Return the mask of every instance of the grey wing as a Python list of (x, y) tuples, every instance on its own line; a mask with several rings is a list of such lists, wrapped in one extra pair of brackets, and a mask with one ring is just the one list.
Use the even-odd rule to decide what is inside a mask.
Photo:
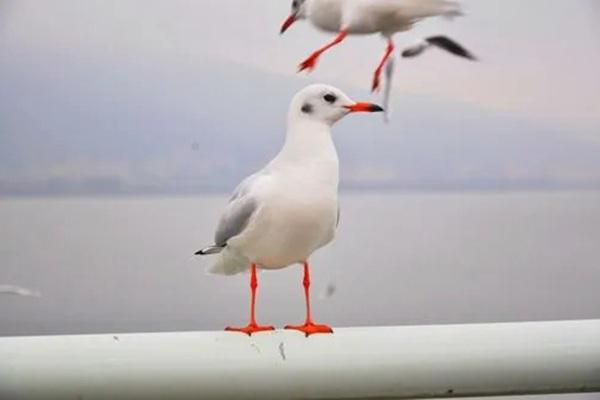
[(258, 173), (248, 177), (239, 184), (234, 191), (225, 210), (222, 215), (217, 227), (215, 234), (215, 243), (196, 252), (195, 255), (207, 255), (220, 253), (231, 238), (240, 234), (246, 227), (257, 209), (257, 203), (250, 192), (253, 182), (262, 174)]
[(244, 179), (234, 190), (229, 200), (230, 203), (237, 199), (238, 199), (246, 195), (251, 187), (253, 182), (255, 182), (260, 175), (260, 173), (256, 173), (249, 176)]
[(215, 244), (220, 247), (224, 247), (229, 239), (240, 234), (246, 227), (252, 216), (257, 209), (257, 205), (254, 199), (246, 197), (241, 197), (230, 202), (219, 222), (215, 235)]
[(250, 176), (240, 183), (231, 196), (229, 203), (220, 220), (215, 233), (215, 245), (221, 247), (225, 246), (230, 238), (238, 235), (244, 230), (257, 208), (256, 200), (249, 194), (250, 187), (257, 177), (257, 174)]

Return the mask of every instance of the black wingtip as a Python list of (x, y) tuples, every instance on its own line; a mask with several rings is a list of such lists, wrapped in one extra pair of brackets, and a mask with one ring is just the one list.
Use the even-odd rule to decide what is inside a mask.
[(445, 50), (457, 56), (468, 59), (472, 61), (477, 61), (477, 57), (457, 42), (447, 37), (442, 35), (435, 36), (429, 37), (425, 40), (430, 44)]
[(221, 252), (225, 246), (225, 245), (220, 246), (216, 245), (212, 245), (204, 248), (194, 253), (194, 255), (207, 255), (216, 254)]
[(401, 52), (401, 57), (405, 58), (409, 58), (416, 57), (419, 53), (420, 55), (420, 51), (418, 52), (413, 49), (406, 49)]

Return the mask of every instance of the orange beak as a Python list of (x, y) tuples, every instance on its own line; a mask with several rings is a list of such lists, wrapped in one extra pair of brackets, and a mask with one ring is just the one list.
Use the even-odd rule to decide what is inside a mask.
[(280, 34), (283, 34), (296, 20), (296, 16), (295, 14), (291, 14), (283, 23), (281, 27)]
[(380, 112), (384, 111), (384, 109), (378, 105), (372, 103), (364, 102), (358, 102), (353, 105), (347, 106), (343, 106), (346, 108), (351, 112)]

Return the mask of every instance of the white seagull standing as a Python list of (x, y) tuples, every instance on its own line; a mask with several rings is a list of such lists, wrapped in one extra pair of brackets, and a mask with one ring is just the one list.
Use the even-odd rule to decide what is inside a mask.
[[(383, 57), (375, 70), (372, 82), (372, 91), (379, 89), (381, 71), (394, 50), (394, 45), (392, 37), (395, 33), (409, 30), (417, 22), (425, 18), (438, 16), (451, 17), (462, 15), (458, 2), (447, 0), (293, 0), (291, 14), (282, 25), (280, 33), (284, 33), (296, 20), (307, 19), (317, 28), (324, 31), (337, 33), (336, 39), (315, 51), (304, 61), (299, 66), (299, 71), (313, 69), (320, 55), (332, 47), (342, 42), (348, 34), (371, 34), (380, 33), (387, 41), (387, 46)], [(476, 59), (473, 55), (459, 44), (445, 36), (434, 36), (426, 38), (423, 42), (404, 51), (402, 56), (407, 57), (417, 56), (430, 46), (438, 47), (458, 56), (470, 59)]]
[(313, 252), (333, 240), (339, 218), (338, 197), (339, 165), (337, 153), (331, 135), (331, 126), (349, 113), (363, 111), (370, 112), (383, 111), (381, 107), (370, 103), (355, 102), (338, 89), (327, 85), (319, 84), (308, 86), (295, 95), (289, 107), (286, 140), (280, 152), (266, 167), (242, 181), (235, 190), (221, 218), (216, 231), (214, 244), (195, 253), (199, 255), (217, 254), (217, 260), (208, 272), (229, 275), (251, 270), (250, 283), (251, 292), (250, 321), (246, 327), (227, 327), (226, 330), (243, 332), (249, 335), (255, 332), (275, 329), (271, 326), (257, 325), (255, 318), (255, 303), (257, 284), (256, 269), (279, 269), (297, 263), (304, 264), (304, 277), (303, 281), (306, 303), (306, 319), (304, 324), (284, 328), (299, 330), (308, 335), (316, 333), (332, 333), (331, 327), (313, 323), (311, 318), (309, 291), (310, 282), (308, 259)]

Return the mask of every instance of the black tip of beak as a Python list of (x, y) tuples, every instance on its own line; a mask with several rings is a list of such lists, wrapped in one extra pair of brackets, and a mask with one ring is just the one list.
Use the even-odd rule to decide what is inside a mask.
[(374, 112), (383, 112), (384, 110), (381, 106), (374, 104), (372, 104), (369, 111)]
[(296, 15), (295, 13), (291, 13), (283, 23), (281, 26), (280, 33), (280, 35), (284, 33), (296, 20)]

